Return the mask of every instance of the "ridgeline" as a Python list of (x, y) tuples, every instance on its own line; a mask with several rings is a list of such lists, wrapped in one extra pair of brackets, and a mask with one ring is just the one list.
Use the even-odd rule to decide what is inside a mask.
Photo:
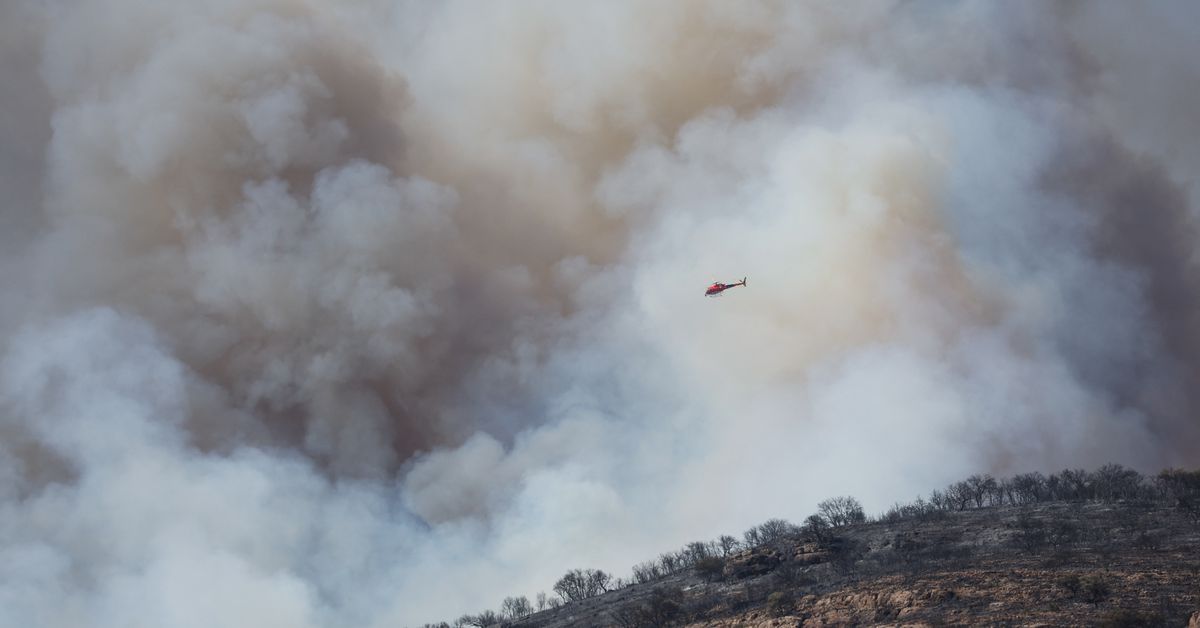
[(776, 518), (747, 530), (739, 540), (726, 535), (712, 542), (695, 542), (634, 567), (631, 579), (616, 579), (596, 569), (572, 570), (555, 584), (553, 596), (538, 594), (534, 603), (524, 596), (505, 598), (499, 612), (489, 611), (426, 627), (499, 626), (515, 628), (692, 626), (718, 628), (773, 626), (891, 625), (1185, 626), (1200, 628), (1200, 471), (1166, 470), (1151, 478), (1115, 464), (1094, 471), (1068, 470), (1047, 477), (1035, 472), (1001, 480), (979, 474), (909, 504), (898, 504), (879, 517), (869, 519), (852, 496), (828, 499), (800, 526)]

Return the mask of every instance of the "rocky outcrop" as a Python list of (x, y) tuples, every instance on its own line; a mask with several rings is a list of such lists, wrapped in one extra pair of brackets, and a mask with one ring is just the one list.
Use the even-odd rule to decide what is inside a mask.
[(782, 563), (782, 558), (778, 551), (771, 549), (757, 549), (740, 553), (727, 559), (723, 571), (723, 575), (726, 580), (740, 580), (764, 575), (776, 569)]

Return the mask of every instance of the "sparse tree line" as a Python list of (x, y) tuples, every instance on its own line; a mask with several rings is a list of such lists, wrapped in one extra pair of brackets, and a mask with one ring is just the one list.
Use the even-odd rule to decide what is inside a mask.
[[(771, 519), (746, 530), (740, 539), (724, 534), (715, 540), (690, 542), (676, 551), (663, 553), (657, 559), (634, 565), (631, 579), (615, 578), (603, 571), (594, 569), (571, 570), (557, 581), (553, 588), (555, 596), (549, 596), (544, 592), (538, 594), (534, 603), (525, 596), (504, 598), (499, 612), (488, 610), (475, 614), (464, 615), (452, 623), (425, 624), (422, 628), (448, 628), (485, 627), (525, 618), (532, 614), (636, 584), (645, 584), (685, 571), (694, 570), (702, 576), (715, 577), (719, 575), (727, 558), (738, 552), (806, 535), (820, 540), (831, 529), (868, 520), (861, 505), (854, 497), (840, 496), (818, 503), (818, 512), (808, 517), (803, 525), (798, 526), (784, 519)], [(639, 620), (669, 612), (675, 596), (662, 597), (648, 609), (641, 609), (634, 613)]]
[[(892, 523), (907, 519), (926, 519), (969, 509), (1063, 501), (1107, 501), (1132, 500), (1170, 504), (1184, 511), (1200, 524), (1200, 470), (1167, 469), (1152, 477), (1116, 464), (1108, 464), (1094, 471), (1069, 469), (1047, 476), (1035, 471), (999, 480), (988, 474), (976, 474), (907, 504), (896, 503), (879, 517), (869, 518), (860, 503), (851, 496), (834, 497), (818, 503), (818, 511), (797, 525), (783, 519), (771, 519), (746, 530), (740, 539), (726, 534), (713, 541), (692, 541), (676, 551), (663, 553), (656, 559), (633, 565), (631, 579), (621, 579), (597, 569), (572, 569), (555, 583), (552, 596), (540, 592), (532, 603), (526, 596), (504, 598), (499, 612), (489, 610), (448, 623), (425, 624), (423, 628), (445, 628), (484, 627), (519, 620), (538, 612), (634, 585), (648, 584), (691, 569), (705, 578), (719, 578), (727, 559), (742, 551), (802, 537), (819, 542), (827, 541), (838, 527), (869, 522)], [(642, 611), (654, 614), (677, 603), (673, 597)]]
[(1080, 469), (1069, 469), (1047, 476), (1037, 472), (1021, 474), (1000, 481), (988, 474), (978, 474), (950, 485), (943, 490), (931, 492), (928, 501), (919, 496), (913, 503), (894, 505), (878, 519), (886, 522), (969, 509), (1010, 505), (1017, 506), (1056, 501), (1106, 501), (1133, 500), (1149, 502), (1168, 502), (1200, 517), (1200, 470), (1167, 469), (1154, 476), (1145, 476), (1134, 470), (1115, 464), (1109, 464), (1091, 472)]
[(460, 628), (475, 627), (482, 628), (525, 618), (537, 612), (561, 606), (566, 603), (573, 602), (596, 596), (608, 591), (617, 589), (627, 586), (628, 582), (621, 579), (613, 579), (610, 574), (597, 569), (575, 569), (568, 572), (555, 583), (553, 590), (556, 596), (549, 596), (544, 592), (538, 593), (532, 603), (527, 596), (508, 597), (504, 599), (499, 612), (488, 610), (475, 614), (462, 615), (453, 623), (444, 622), (424, 624), (423, 628)]

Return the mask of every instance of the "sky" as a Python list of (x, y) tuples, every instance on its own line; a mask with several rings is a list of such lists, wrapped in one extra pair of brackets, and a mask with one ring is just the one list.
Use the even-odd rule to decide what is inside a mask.
[[(1182, 0), (1021, 3), (862, 0), (834, 3), (613, 0), (605, 3), (246, 0), (7, 0), (0, 4), (0, 530), (0, 626), (407, 626), (497, 607), (505, 596), (545, 592), (570, 568), (601, 568), (619, 576), (659, 553), (778, 517), (801, 521), (827, 496), (854, 495), (873, 513), (975, 473), (1008, 474), (1119, 463), (1147, 472), (1200, 464), (1200, 276), (1196, 256), (1200, 202), (1199, 4)], [(705, 300), (705, 286), (746, 276), (748, 285)]]

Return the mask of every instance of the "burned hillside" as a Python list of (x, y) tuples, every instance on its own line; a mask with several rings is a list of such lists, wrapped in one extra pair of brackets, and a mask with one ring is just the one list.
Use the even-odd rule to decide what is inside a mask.
[[(828, 500), (800, 526), (776, 519), (747, 530), (741, 540), (726, 536), (708, 543), (696, 542), (634, 567), (631, 579), (606, 580), (589, 591), (575, 589), (554, 599), (541, 594), (538, 605), (509, 598), (501, 611), (463, 616), (455, 626), (501, 625), (513, 628), (695, 626), (715, 627), (762, 626), (1001, 624), (1150, 626), (1186, 625), (1200, 604), (1200, 471), (1167, 470), (1151, 478), (1113, 464), (1092, 472), (1071, 469), (1053, 475), (1025, 474), (1002, 480), (980, 474), (869, 519), (849, 496)], [(603, 574), (594, 570), (577, 570), (574, 574)]]

